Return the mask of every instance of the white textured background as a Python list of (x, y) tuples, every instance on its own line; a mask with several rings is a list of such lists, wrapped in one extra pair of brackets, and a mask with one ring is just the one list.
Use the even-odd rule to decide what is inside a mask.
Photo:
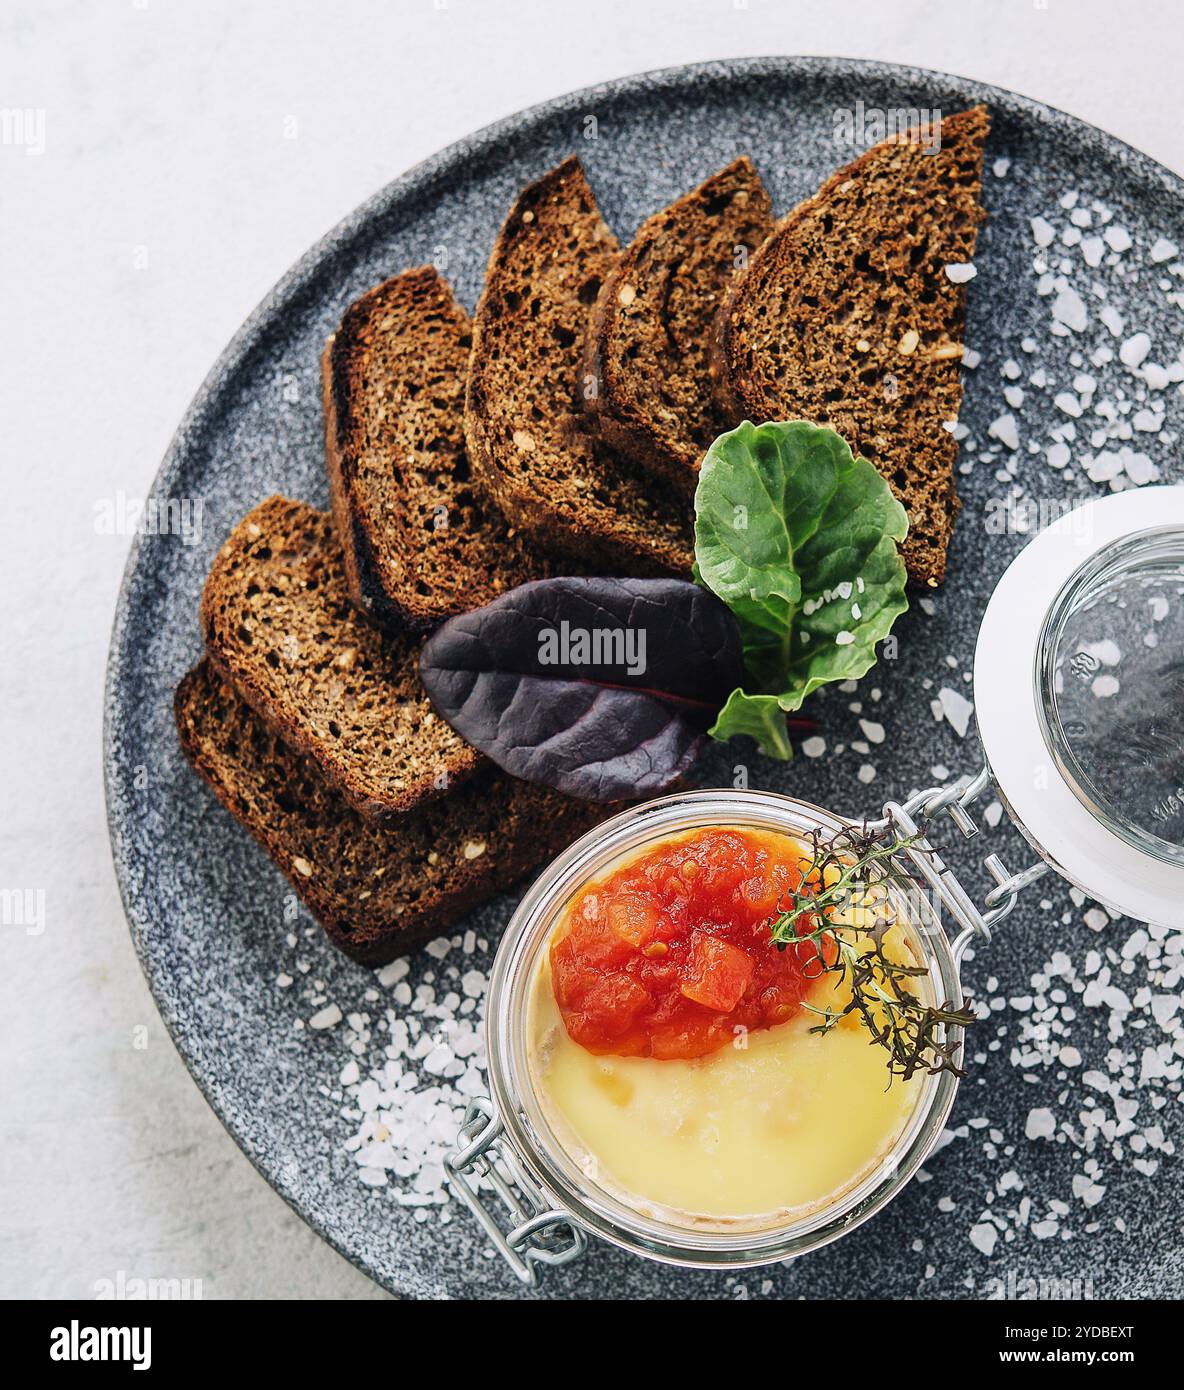
[(128, 539), (95, 535), (95, 505), (105, 498), (145, 495), (176, 423), (224, 343), (288, 265), (368, 194), (427, 155), (493, 119), (571, 89), (645, 69), (718, 57), (802, 53), (871, 57), (943, 69), (1015, 89), (1092, 121), (1184, 173), (1184, 133), (1178, 99), (1184, 32), (1176, 0), (762, 0), (165, 0), (7, 3), (0, 18), (0, 107), (45, 110), (45, 152), (0, 144), (0, 554), (3, 634), (0, 649), (0, 889), (44, 889), (47, 924), (37, 936), (6, 920), (0, 939), (0, 1295), (93, 1295), (96, 1280), (127, 1276), (201, 1278), (204, 1296), (382, 1296), (309, 1232), (259, 1178), (201, 1100), (157, 1019), (127, 936), (109, 858), (100, 777), (101, 690), (110, 623)]

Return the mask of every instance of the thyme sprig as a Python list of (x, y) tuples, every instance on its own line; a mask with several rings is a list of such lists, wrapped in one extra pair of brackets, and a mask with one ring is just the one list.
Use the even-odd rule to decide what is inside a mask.
[(856, 1013), (874, 1043), (888, 1051), (888, 1075), (909, 1079), (917, 1072), (965, 1074), (958, 1064), (961, 1043), (950, 1038), (948, 1029), (968, 1026), (976, 1017), (965, 998), (959, 1006), (948, 1000), (937, 1006), (925, 1004), (908, 984), (912, 978), (927, 976), (927, 968), (894, 960), (885, 950), (886, 935), (897, 919), (896, 908), (884, 887), (882, 863), (903, 848), (915, 846), (919, 837), (887, 842), (865, 825), (854, 825), (832, 834), (816, 829), (809, 837), (810, 856), (797, 888), (786, 894), (768, 923), (774, 942), (783, 949), (790, 944), (813, 944), (821, 973), (835, 975), (837, 984), (846, 982), (851, 999), (841, 1010), (802, 1005), (823, 1020), (810, 1031), (826, 1034), (849, 1014)]

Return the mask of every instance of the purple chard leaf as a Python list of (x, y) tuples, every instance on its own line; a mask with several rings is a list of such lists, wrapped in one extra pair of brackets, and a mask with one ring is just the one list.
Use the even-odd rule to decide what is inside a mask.
[(720, 708), (742, 679), (740, 628), (726, 605), (700, 585), (673, 579), (554, 578), (523, 584), (475, 611), (447, 620), (426, 643), (420, 661), (422, 680), (435, 709), (459, 734), (510, 774), (588, 800), (604, 802), (656, 794), (668, 789), (691, 767)]

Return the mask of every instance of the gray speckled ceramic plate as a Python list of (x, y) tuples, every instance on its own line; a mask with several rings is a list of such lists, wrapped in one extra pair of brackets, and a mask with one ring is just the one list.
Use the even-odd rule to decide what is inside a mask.
[[(1177, 292), (1184, 283), (1161, 238), (1184, 244), (1184, 197), (1179, 179), (1112, 138), (1067, 116), (1003, 91), (928, 72), (843, 60), (762, 58), (647, 74), (568, 96), (479, 132), (399, 179), (347, 219), (294, 267), (226, 349), (179, 428), (156, 483), (156, 496), (202, 501), (201, 539), (147, 535), (133, 547), (115, 620), (106, 697), (106, 783), (114, 857), (134, 942), (165, 1021), (202, 1091), (258, 1169), (321, 1234), (387, 1288), (410, 1295), (517, 1295), (464, 1213), (421, 1221), (391, 1186), (363, 1187), (344, 1144), (356, 1127), (343, 1117), (338, 1077), (349, 1056), (343, 1031), (302, 1029), (311, 981), (342, 1007), (381, 1015), (393, 1001), (369, 973), (336, 956), (301, 915), (291, 921), (287, 885), (187, 769), (177, 747), (169, 702), (178, 679), (200, 654), (196, 604), (211, 557), (240, 515), (274, 490), (325, 504), (317, 366), (321, 344), (355, 296), (398, 269), (435, 259), (471, 307), (496, 229), (519, 186), (577, 149), (608, 218), (624, 239), (646, 215), (742, 152), (751, 152), (783, 211), (855, 153), (835, 140), (835, 111), (989, 104), (994, 122), (983, 194), (989, 211), (969, 298), (968, 340), (982, 360), (966, 377), (963, 501), (946, 587), (899, 623), (900, 651), (850, 694), (832, 690), (816, 701), (829, 751), (782, 767), (753, 758), (751, 780), (854, 814), (933, 781), (932, 767), (977, 768), (974, 740), (930, 712), (942, 686), (966, 693), (976, 628), (990, 590), (1024, 536), (998, 526), (998, 501), (1012, 487), (1040, 500), (1094, 495), (1108, 487), (1089, 438), (1099, 400), (1115, 404), (1116, 431), (1148, 409), (1123, 459), (1137, 472), (1143, 455), (1168, 481), (1183, 477), (1174, 446), (1184, 404), (1174, 384), (1155, 392), (1119, 364), (1088, 360), (1138, 329), (1151, 335), (1153, 359), (1168, 365), (1184, 342)], [(1098, 1297), (1182, 1294), (1184, 1267), (1178, 1259), (1179, 1186), (1153, 1142), (1137, 1169), (1122, 1133), (1078, 1117), (1111, 1101), (1081, 1084), (1085, 1070), (1115, 1068), (1116, 1086), (1141, 1103), (1134, 1127), (1157, 1123), (1178, 1141), (1181, 1109), (1167, 1081), (1137, 1083), (1141, 1047), (1162, 1039), (1136, 1003), (1123, 1039), (1107, 1035), (1116, 1014), (1079, 999), (1091, 952), (1121, 949), (1133, 924), (1104, 926), (1055, 882), (1025, 901), (967, 972), (970, 987), (999, 1004), (978, 1035), (979, 1059), (956, 1102), (953, 1138), (893, 1205), (849, 1238), (790, 1266), (736, 1276), (680, 1273), (598, 1246), (581, 1265), (548, 1278), (544, 1296), (984, 1296), (1039, 1278), (1090, 1280)], [(1045, 255), (1055, 277), (1065, 259), (1087, 326), (1052, 328), (1057, 288), (1040, 283), (1030, 218), (1041, 214), (1067, 236)], [(1050, 468), (1044, 452), (1068, 417), (1053, 400), (1068, 389), (1086, 404), (1065, 468)], [(1071, 1124), (1058, 1140), (1027, 1138), (1028, 1112), (1046, 1107)], [(1154, 965), (1140, 956), (1126, 978), (1117, 955), (1109, 964), (1128, 993), (1157, 986)], [(503, 897), (473, 916), (477, 934), (494, 942), (513, 905)], [(449, 961), (414, 959), (411, 980), (446, 979)], [(1010, 450), (989, 429), (1003, 415), (1013, 417), (1020, 447)], [(1127, 252), (1084, 240), (1120, 226), (1131, 238)], [(733, 749), (704, 768), (704, 780), (732, 779)], [(999, 849), (1025, 860), (1014, 831), (998, 829)], [(974, 877), (980, 850), (965, 846), (952, 857)], [(1124, 320), (1117, 339), (1099, 318), (1104, 303)], [(871, 742), (859, 719), (883, 725), (884, 742)], [(1106, 1194), (1086, 1207), (1080, 1183)]]

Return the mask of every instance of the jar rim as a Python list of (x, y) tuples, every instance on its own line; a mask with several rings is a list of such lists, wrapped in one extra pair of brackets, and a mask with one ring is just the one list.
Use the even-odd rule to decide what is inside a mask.
[[(644, 1213), (586, 1177), (550, 1130), (527, 1063), (527, 1021), (530, 984), (539, 950), (575, 891), (597, 873), (625, 855), (673, 834), (709, 825), (734, 825), (775, 830), (799, 838), (813, 830), (836, 833), (856, 822), (780, 793), (724, 788), (677, 793), (629, 808), (584, 835), (554, 860), (530, 888), (506, 929), (491, 975), (486, 1014), (487, 1050), (491, 1094), (508, 1139), (520, 1160), (557, 1205), (585, 1229), (618, 1246), (663, 1262), (700, 1267), (743, 1267), (781, 1260), (822, 1246), (869, 1218), (903, 1187), (931, 1151), (945, 1125), (957, 1088), (957, 1077), (948, 1071), (920, 1078), (923, 1087), (900, 1134), (872, 1170), (832, 1201), (804, 1214), (758, 1228), (685, 1225)], [(910, 923), (925, 955), (935, 993), (943, 999), (961, 999), (958, 965), (937, 914), (923, 924), (916, 921), (916, 908), (910, 899)], [(961, 1029), (950, 1029), (952, 1039), (961, 1040)]]

